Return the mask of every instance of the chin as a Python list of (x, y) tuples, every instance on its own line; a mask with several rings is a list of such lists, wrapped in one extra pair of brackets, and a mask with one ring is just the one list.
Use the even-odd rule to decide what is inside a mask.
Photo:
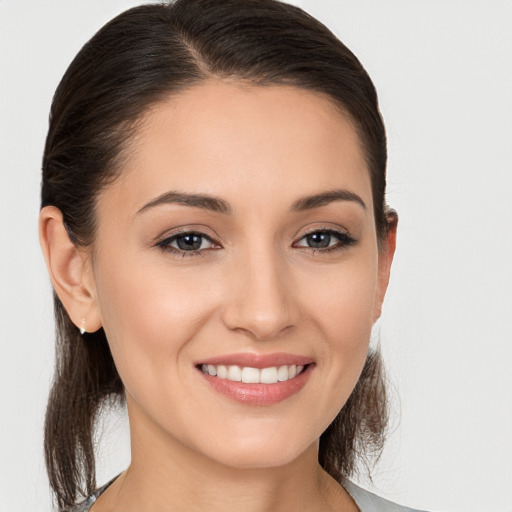
[(210, 444), (203, 452), (208, 458), (228, 467), (244, 469), (271, 468), (285, 466), (300, 458), (307, 452), (312, 449), (316, 458), (317, 441), (295, 439), (287, 431), (282, 430), (280, 435), (274, 432), (267, 436), (261, 435), (230, 437), (229, 441), (225, 440)]

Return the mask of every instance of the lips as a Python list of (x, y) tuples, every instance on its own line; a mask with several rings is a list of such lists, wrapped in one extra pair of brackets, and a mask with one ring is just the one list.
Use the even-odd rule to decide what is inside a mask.
[(262, 354), (246, 353), (230, 354), (209, 358), (205, 360), (198, 361), (196, 365), (235, 365), (242, 367), (263, 368), (287, 365), (300, 365), (305, 366), (314, 362), (312, 358), (304, 356), (285, 353)]
[(245, 353), (241, 354), (232, 354), (210, 358), (197, 363), (196, 366), (203, 377), (213, 390), (231, 399), (247, 405), (271, 405), (282, 401), (299, 392), (307, 382), (315, 364), (311, 358), (303, 356), (283, 353), (261, 354)]

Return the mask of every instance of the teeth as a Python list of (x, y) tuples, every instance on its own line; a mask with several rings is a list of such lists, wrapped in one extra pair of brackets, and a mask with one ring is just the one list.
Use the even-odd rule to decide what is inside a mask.
[(280, 381), (285, 381), (293, 377), (291, 376), (290, 375), (290, 369), (286, 366), (281, 366), (277, 371), (277, 380)]
[[(270, 384), (278, 382), (278, 369), (275, 367), (271, 367), (269, 368), (265, 368), (261, 369), (260, 376), (260, 381), (261, 383)], [(282, 373), (286, 372), (286, 367), (281, 366), (280, 369), (285, 368)], [(285, 376), (287, 378), (283, 380), (288, 380), (288, 376)]]
[(229, 366), (227, 370), (227, 379), (233, 381), (241, 381), (242, 379), (242, 371), (240, 367), (236, 366)]
[(259, 383), (260, 381), (260, 372), (258, 369), (249, 367), (244, 367), (242, 370), (242, 379), (241, 377), (242, 382), (247, 383)]
[(272, 384), (289, 380), (300, 374), (304, 369), (304, 365), (285, 365), (278, 367), (271, 367), (260, 369), (249, 367), (241, 367), (234, 365), (230, 366), (222, 365), (209, 365), (203, 364), (201, 368), (204, 373), (223, 379), (240, 382), (249, 383), (257, 383)]
[(224, 379), (226, 379), (227, 375), (227, 367), (223, 365), (218, 365), (217, 368), (217, 377)]

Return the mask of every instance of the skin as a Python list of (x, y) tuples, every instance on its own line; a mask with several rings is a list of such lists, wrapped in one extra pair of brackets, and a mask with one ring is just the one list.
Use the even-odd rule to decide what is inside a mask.
[[(285, 86), (259, 87), (212, 80), (155, 106), (146, 116), (133, 139), (120, 178), (101, 192), (97, 202), (98, 228), (93, 246), (83, 250), (73, 246), (66, 235), (60, 212), (52, 206), (41, 210), (40, 239), (55, 289), (76, 325), (92, 332), (103, 326), (126, 391), (132, 443), (132, 464), (92, 507), (93, 512), (151, 510), (227, 511), (358, 510), (348, 493), (322, 470), (317, 462), (318, 438), (343, 406), (356, 383), (366, 358), (372, 325), (380, 315), (394, 250), (396, 225), (378, 250), (370, 179), (358, 136), (349, 119), (327, 99), (315, 93)], [(242, 404), (213, 391), (196, 368), (195, 362), (216, 356), (241, 352), (259, 354), (283, 352), (311, 357), (316, 363), (304, 388), (287, 400), (268, 406)], [(162, 204), (137, 212), (154, 199), (171, 190), (219, 197), (231, 205), (230, 215), (181, 204)], [(205, 233), (199, 254), (184, 256), (156, 245), (180, 230)], [(353, 200), (340, 200), (304, 211), (289, 211), (298, 198), (342, 188), (358, 195), (366, 207)], [(340, 231), (343, 237), (330, 236), (329, 247), (338, 246), (341, 250), (312, 249), (306, 234), (327, 229)], [(353, 237), (352, 245), (343, 236)]]

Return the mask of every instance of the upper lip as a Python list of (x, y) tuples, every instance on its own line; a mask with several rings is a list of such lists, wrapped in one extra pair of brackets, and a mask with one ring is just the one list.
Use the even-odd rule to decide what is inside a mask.
[(300, 365), (304, 366), (314, 362), (311, 357), (287, 353), (273, 353), (267, 354), (245, 353), (235, 353), (211, 357), (197, 362), (197, 365), (205, 364), (210, 365), (237, 365), (241, 367), (263, 368), (287, 365)]

